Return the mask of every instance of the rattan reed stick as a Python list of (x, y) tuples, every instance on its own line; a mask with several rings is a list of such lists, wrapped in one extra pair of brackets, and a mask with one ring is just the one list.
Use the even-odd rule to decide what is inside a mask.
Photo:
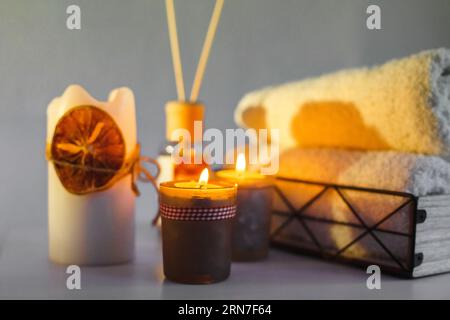
[(172, 56), (173, 65), (176, 84), (177, 93), (179, 101), (185, 101), (185, 90), (183, 76), (183, 71), (180, 53), (180, 51), (177, 31), (176, 18), (174, 4), (173, 0), (166, 0), (166, 7), (168, 23), (168, 26), (170, 41)]
[(216, 2), (211, 19), (205, 39), (194, 80), (191, 92), (190, 101), (194, 102), (197, 101), (199, 94), (208, 59), (215, 35), (220, 18), (222, 9), (224, 4), (224, 0), (216, 0)]

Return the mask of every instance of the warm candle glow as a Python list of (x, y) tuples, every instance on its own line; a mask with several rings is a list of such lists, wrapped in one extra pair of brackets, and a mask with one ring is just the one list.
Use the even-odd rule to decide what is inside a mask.
[(208, 184), (209, 177), (209, 173), (208, 168), (205, 168), (201, 173), (200, 177), (198, 181), (198, 182), (200, 186), (204, 186)]
[(239, 153), (237, 157), (236, 166), (236, 171), (241, 172), (245, 172), (246, 168), (246, 163), (245, 154), (243, 153)]

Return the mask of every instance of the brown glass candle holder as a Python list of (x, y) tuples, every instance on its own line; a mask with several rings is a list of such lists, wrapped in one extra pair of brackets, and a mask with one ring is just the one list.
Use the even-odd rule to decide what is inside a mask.
[(230, 275), (231, 257), (231, 249), (233, 221), (236, 211), (236, 186), (225, 182), (211, 182), (201, 186), (194, 182), (180, 181), (182, 182), (168, 182), (160, 184), (160, 208), (162, 224), (163, 267), (166, 278), (174, 282), (190, 284), (207, 284), (225, 280)]
[(256, 186), (254, 187), (243, 186), (239, 185), (237, 196), (237, 212), (233, 227), (232, 246), (232, 261), (255, 261), (264, 259), (268, 256), (270, 237), (270, 229), (272, 210), (273, 187), (269, 185), (261, 187)]
[(254, 261), (261, 260), (266, 258), (269, 250), (271, 214), (273, 194), (273, 179), (254, 172), (231, 170), (223, 170), (216, 173), (217, 178), (222, 179), (237, 186), (237, 212), (234, 220), (232, 240), (232, 261)]

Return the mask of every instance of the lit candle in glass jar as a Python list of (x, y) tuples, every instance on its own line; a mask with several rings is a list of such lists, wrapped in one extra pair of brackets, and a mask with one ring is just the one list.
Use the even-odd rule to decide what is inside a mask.
[(221, 181), (208, 181), (208, 169), (204, 169), (198, 181), (174, 181), (162, 183), (160, 187), (160, 208), (162, 220), (162, 237), (164, 274), (170, 280), (177, 282), (194, 284), (211, 283), (224, 280), (229, 276), (231, 260), (231, 241), (232, 223), (236, 210), (236, 188), (234, 184)]
[(273, 193), (273, 184), (270, 178), (256, 172), (251, 172), (246, 170), (245, 154), (239, 154), (237, 158), (236, 166), (235, 170), (223, 170), (216, 173), (217, 178), (236, 184), (238, 188), (237, 195), (237, 213), (234, 223), (232, 239), (232, 259), (235, 261), (253, 261), (263, 259), (268, 255), (269, 235)]

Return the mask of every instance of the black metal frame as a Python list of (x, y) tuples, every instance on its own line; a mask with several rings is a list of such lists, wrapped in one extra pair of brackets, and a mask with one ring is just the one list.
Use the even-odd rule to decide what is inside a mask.
[[(271, 241), (274, 246), (284, 249), (293, 250), (297, 252), (321, 257), (325, 259), (348, 263), (362, 267), (367, 267), (368, 265), (375, 264), (379, 265), (383, 271), (402, 277), (412, 277), (414, 267), (420, 264), (420, 254), (415, 255), (415, 240), (417, 217), (417, 197), (408, 193), (359, 187), (307, 181), (282, 177), (277, 177), (277, 181), (281, 181), (295, 183), (317, 186), (323, 188), (300, 208), (296, 209), (292, 203), (279, 187), (275, 185), (275, 193), (286, 206), (288, 211), (282, 211), (274, 210), (272, 214), (286, 217), (285, 221), (271, 233)], [(343, 194), (342, 190), (347, 190), (401, 197), (405, 199), (402, 204), (379, 221), (370, 227), (365, 223), (360, 214), (345, 195)], [(346, 245), (339, 249), (337, 253), (331, 255), (324, 250), (320, 241), (320, 235), (315, 235), (305, 222), (309, 220), (329, 224), (336, 224), (349, 226), (364, 229), (362, 233)], [(315, 203), (324, 194), (331, 189), (335, 190), (359, 223), (337, 221), (329, 219), (320, 218), (305, 214), (306, 209)], [(349, 258), (342, 255), (342, 253), (360, 240), (369, 235), (377, 242), (396, 264), (397, 268), (390, 265), (382, 265), (378, 262), (369, 261), (367, 258)], [(312, 250), (301, 245), (293, 245), (284, 243), (279, 237), (283, 229), (296, 219), (301, 223), (304, 229), (317, 248)], [(388, 247), (373, 231), (395, 234), (399, 236), (410, 238), (410, 243), (408, 255), (410, 258), (406, 265), (395, 256)], [(414, 205), (409, 216), (411, 228), (408, 233), (391, 231), (377, 228), (384, 222), (410, 204)]]

